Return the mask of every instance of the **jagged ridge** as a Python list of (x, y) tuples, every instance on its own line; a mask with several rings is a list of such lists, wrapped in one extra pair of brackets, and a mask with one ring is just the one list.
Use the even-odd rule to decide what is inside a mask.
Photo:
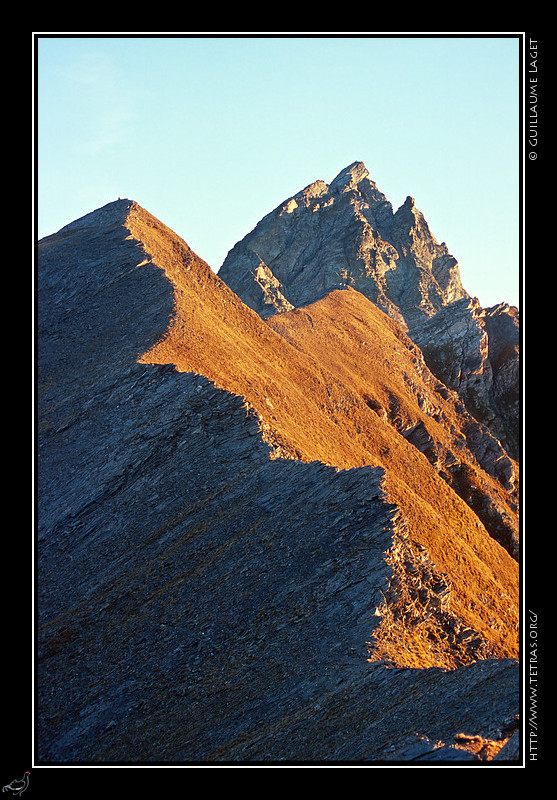
[[(324, 181), (316, 181), (288, 200), (262, 219), (250, 233), (230, 251), (219, 271), (220, 277), (253, 308), (263, 315), (305, 305), (318, 299), (333, 289), (349, 286), (358, 290), (398, 321), (407, 325), (432, 315), (449, 302), (468, 296), (462, 286), (457, 262), (449, 253), (446, 245), (435, 240), (425, 219), (410, 196), (395, 213), (391, 204), (371, 179), (363, 163), (355, 162), (339, 173), (329, 186)], [(274, 282), (275, 294), (266, 293), (264, 280), (254, 280), (253, 270), (265, 271), (268, 282)], [(279, 292), (279, 302), (274, 301)]]
[(472, 415), (489, 427), (514, 459), (520, 459), (518, 338), (518, 310), (507, 306), (480, 310), (478, 300), (471, 298), (462, 286), (459, 265), (444, 243), (438, 243), (410, 195), (396, 212), (361, 162), (353, 162), (328, 185), (323, 180), (316, 181), (266, 215), (247, 236), (230, 250), (218, 274), (261, 317), (307, 305), (337, 288), (353, 287), (402, 325), (422, 349), (429, 367), (445, 385), (456, 390)]
[[(400, 328), (358, 292), (336, 292), (306, 310), (279, 315), (266, 324), (244, 306), (207, 266), (190, 264), (184, 274), (171, 261), (177, 251), (175, 240), (162, 239), (153, 223), (138, 211), (128, 222), (131, 230), (171, 278), (175, 289), (175, 315), (165, 336), (141, 358), (143, 362), (175, 364), (180, 370), (202, 373), (222, 388), (244, 396), (282, 447), (282, 452), (306, 462), (317, 460), (343, 469), (369, 465), (384, 467), (388, 476), (390, 501), (402, 507), (416, 541), (439, 557), (454, 576), (455, 604), (460, 615), (498, 650), (499, 630), (506, 642), (500, 654), (517, 652), (510, 643), (518, 630), (508, 616), (516, 601), (495, 600), (503, 619), (500, 623), (479, 607), (472, 611), (473, 596), (478, 592), (471, 563), (478, 557), (498, 574), (493, 583), (515, 597), (516, 566), (494, 555), (497, 549), (477, 516), (449, 485), (450, 481), (392, 423), (382, 424), (364, 396), (366, 392), (378, 390), (385, 405), (389, 389), (404, 414), (411, 407), (412, 422), (423, 420), (431, 430), (436, 421), (419, 408), (418, 394), (422, 395), (422, 406), (429, 401), (439, 416), (437, 431), (452, 427), (451, 442), (460, 442), (455, 462), (465, 467), (469, 490), (486, 498), (489, 506), (499, 504), (499, 516), (516, 542), (517, 527), (515, 510), (507, 504), (515, 491), (512, 462), (506, 458), (510, 471), (503, 480), (511, 483), (503, 487), (481, 468), (476, 458), (463, 448), (467, 438), (462, 430), (464, 409), (455, 409), (455, 398), (445, 391), (445, 396), (424, 384), (409, 391), (404, 380), (426, 366), (420, 363), (419, 352)], [(188, 291), (188, 275), (194, 275), (195, 286), (203, 282), (203, 293)], [(357, 375), (366, 343), (367, 373)], [(344, 338), (334, 334), (338, 327), (344, 328), (353, 326)], [(381, 363), (390, 365), (379, 380), (375, 376)], [(455, 547), (447, 548), (447, 537), (455, 536)], [(481, 483), (493, 486), (491, 494)], [(347, 363), (354, 372), (347, 376)]]
[[(516, 654), (517, 567), (419, 449), (375, 410), (318, 356), (260, 319), (171, 231), (134, 203), (122, 200), (44, 240), (39, 274), (40, 548), (40, 759), (59, 761), (179, 760), (372, 759), (414, 730), (437, 741), (463, 731), (488, 737), (516, 707), (516, 669), (513, 661), (489, 659), (454, 671), (392, 670), (368, 660), (379, 642), (382, 657), (410, 666), (454, 667), (480, 656)], [(408, 370), (416, 356), (396, 326), (356, 292), (339, 293), (369, 315), (370, 333), (386, 342)], [(422, 577), (415, 587), (399, 570), (398, 552), (404, 552)], [(416, 600), (428, 614), (429, 626), (404, 617)], [(431, 695), (447, 705), (447, 716), (432, 722)], [(412, 704), (397, 722), (391, 707), (412, 694)], [(455, 639), (451, 643), (446, 618), (453, 619)]]

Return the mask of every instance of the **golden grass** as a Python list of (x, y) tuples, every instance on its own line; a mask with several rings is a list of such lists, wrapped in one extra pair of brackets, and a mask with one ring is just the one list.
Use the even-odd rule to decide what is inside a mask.
[[(428, 550), (439, 571), (449, 576), (453, 589), (453, 611), (489, 641), (496, 656), (516, 656), (518, 652), (518, 565), (488, 534), (475, 515), (438, 474), (427, 459), (369, 406), (369, 399), (386, 409), (395, 397), (400, 415), (419, 420), (448, 448), (453, 441), (449, 429), (459, 430), (460, 421), (452, 403), (434, 396), (444, 415), (443, 426), (421, 411), (415, 388), (425, 394), (429, 391), (416, 377), (416, 355), (402, 329), (359, 293), (351, 290), (333, 292), (318, 303), (264, 320), (246, 306), (178, 236), (134, 203), (127, 222), (131, 235), (141, 242), (154, 263), (163, 270), (174, 290), (174, 315), (163, 338), (139, 358), (142, 363), (174, 364), (178, 370), (203, 374), (221, 388), (245, 397), (264, 423), (289, 448), (292, 455), (307, 462), (315, 460), (341, 468), (377, 465), (386, 469), (385, 489), (389, 500), (401, 508), (413, 539)], [(400, 646), (409, 654), (405, 658), (424, 666), (440, 665), (440, 655), (431, 655), (431, 642), (410, 639), (415, 633), (401, 632)]]

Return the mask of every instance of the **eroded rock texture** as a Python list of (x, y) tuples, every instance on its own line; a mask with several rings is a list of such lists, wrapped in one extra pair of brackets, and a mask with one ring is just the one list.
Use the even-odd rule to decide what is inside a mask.
[(486, 310), (463, 289), (458, 263), (444, 242), (439, 244), (411, 196), (396, 211), (371, 179), (365, 166), (357, 161), (343, 170), (329, 185), (318, 179), (263, 218), (245, 238), (231, 249), (219, 271), (219, 276), (252, 308), (265, 317), (312, 303), (332, 290), (349, 286), (359, 291), (390, 316), (402, 324), (422, 350), (429, 366), (441, 381), (458, 392), (470, 412), (496, 435), (513, 459), (519, 460), (520, 429), (519, 410), (519, 310), (504, 303)]
[[(285, 304), (281, 331), (246, 306), (177, 236), (132, 201), (117, 201), (40, 241), (38, 272), (37, 758), (39, 763), (277, 763), (483, 760), (506, 755), (503, 745), (518, 727), (518, 566), (464, 495), (474, 489), (511, 520), (514, 475), (492, 475), (489, 456), (475, 454), (460, 426), (471, 418), (458, 410), (452, 392), (431, 377), (403, 330), (358, 292), (334, 294), (311, 313), (316, 330), (343, 308), (337, 324), (353, 328), (332, 334), (326, 361), (304, 326), (296, 328), (297, 312)], [(378, 365), (381, 351), (392, 366), (381, 381), (339, 372), (347, 351), (362, 346)], [(468, 476), (460, 495), (443, 471), (456, 464), (480, 475), (481, 485)], [(376, 220), (389, 216), (388, 206), (378, 199)], [(262, 272), (276, 298), (280, 287)], [(363, 320), (366, 335), (353, 337)]]
[(488, 309), (481, 308), (477, 300), (465, 299), (448, 306), (412, 331), (412, 337), (420, 347), (431, 369), (446, 384), (456, 390), (473, 416), (488, 427), (515, 460), (520, 460), (520, 377), (519, 356), (520, 334), (518, 309), (503, 303)]

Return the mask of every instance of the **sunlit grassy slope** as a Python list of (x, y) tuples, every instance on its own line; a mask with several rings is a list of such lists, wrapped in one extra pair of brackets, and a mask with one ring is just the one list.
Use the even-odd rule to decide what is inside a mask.
[[(479, 468), (467, 451), (461, 433), (462, 419), (451, 393), (438, 391), (417, 350), (400, 327), (355, 290), (338, 290), (310, 306), (263, 320), (243, 303), (180, 238), (138, 205), (133, 203), (127, 221), (131, 236), (139, 241), (154, 264), (164, 271), (174, 290), (174, 313), (164, 337), (138, 358), (144, 363), (173, 364), (179, 370), (202, 374), (223, 389), (242, 396), (256, 410), (269, 437), (281, 447), (281, 453), (305, 461), (319, 461), (342, 469), (370, 465), (385, 468), (385, 490), (389, 501), (400, 506), (412, 541), (426, 548), (438, 571), (450, 580), (452, 612), (484, 638), (494, 656), (516, 656), (518, 652), (518, 565), (490, 535), (465, 501), (455, 493), (431, 461), (402, 435), (395, 421), (402, 420), (402, 426), (421, 422), (441, 453), (455, 450), (455, 442), (459, 442), (458, 458), (504, 503), (502, 488)], [(407, 666), (452, 665), (438, 648), (434, 652), (418, 630), (408, 631), (401, 622), (399, 629), (379, 631), (376, 654)]]

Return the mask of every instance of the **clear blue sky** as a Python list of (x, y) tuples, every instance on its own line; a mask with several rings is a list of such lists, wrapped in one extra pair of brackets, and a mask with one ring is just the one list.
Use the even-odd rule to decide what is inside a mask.
[(121, 196), (135, 200), (176, 232), (217, 272), (227, 253), (267, 212), (317, 178), (330, 182), (342, 168), (356, 160), (363, 161), (378, 186), (396, 208), (411, 194), (439, 242), (444, 240), (459, 263), (464, 287), (486, 307), (501, 301), (519, 305), (520, 156), (519, 147), (519, 39), (490, 36), (429, 37), (293, 36), (189, 36), (94, 36), (39, 38), (37, 65), (37, 224), (39, 237), (52, 233), (72, 220)]

